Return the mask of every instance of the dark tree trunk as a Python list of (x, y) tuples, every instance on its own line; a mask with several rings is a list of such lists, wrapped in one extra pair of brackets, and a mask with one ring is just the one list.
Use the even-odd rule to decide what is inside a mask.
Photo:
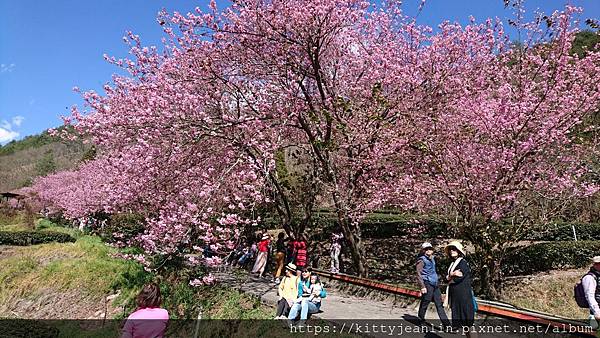
[(352, 221), (346, 212), (341, 203), (338, 195), (334, 192), (333, 197), (336, 208), (338, 222), (345, 238), (356, 273), (360, 277), (368, 277), (368, 265), (365, 251), (361, 236), (361, 230), (359, 224), (353, 224)]
[[(502, 285), (503, 279), (501, 265), (503, 255), (503, 251), (495, 248), (491, 249), (484, 249), (480, 247), (476, 248), (476, 252), (482, 257), (480, 271), (480, 276), (474, 276), (479, 277), (481, 289), (480, 290), (480, 295), (492, 300), (499, 300), (502, 293)], [(484, 246), (488, 247), (491, 245), (486, 245)]]

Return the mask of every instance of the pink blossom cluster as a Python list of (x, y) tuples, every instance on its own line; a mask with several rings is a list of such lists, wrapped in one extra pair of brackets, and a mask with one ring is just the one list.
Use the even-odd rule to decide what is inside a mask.
[(211, 285), (215, 284), (216, 280), (216, 279), (213, 275), (209, 273), (208, 275), (202, 277), (201, 279), (197, 278), (194, 279), (189, 282), (189, 285), (196, 287), (199, 286), (207, 285)]
[(34, 187), (41, 199), (75, 217), (99, 210), (110, 212), (132, 211), (146, 216), (147, 228), (139, 240), (147, 253), (175, 254), (185, 245), (200, 239), (218, 251), (231, 248), (238, 228), (256, 222), (252, 211), (265, 203), (277, 203), (280, 211), (285, 209), (275, 164), (276, 151), (296, 147), (307, 150), (319, 190), (348, 224), (342, 227), (346, 238), (368, 211), (390, 204), (421, 211), (440, 210), (455, 212), (465, 219), (482, 218), (490, 221), (523, 214), (541, 195), (552, 198), (594, 195), (598, 188), (584, 181), (589, 170), (585, 163), (594, 142), (581, 141), (573, 132), (600, 103), (600, 52), (589, 52), (584, 59), (569, 53), (576, 29), (574, 18), (581, 10), (570, 6), (550, 16), (551, 26), (541, 29), (543, 23), (521, 25), (527, 39), (513, 49), (499, 19), (465, 25), (444, 22), (435, 29), (415, 24), (415, 19), (404, 15), (396, 1), (382, 6), (359, 0), (253, 1), (237, 2), (220, 12), (213, 1), (208, 12), (160, 14), (159, 21), (166, 33), (164, 51), (142, 46), (139, 37), (131, 33), (124, 39), (130, 44), (132, 59), (105, 58), (131, 75), (115, 76), (102, 95), (93, 91), (82, 93), (89, 110), (74, 109), (67, 122), (99, 147), (99, 158), (71, 171), (40, 179)]

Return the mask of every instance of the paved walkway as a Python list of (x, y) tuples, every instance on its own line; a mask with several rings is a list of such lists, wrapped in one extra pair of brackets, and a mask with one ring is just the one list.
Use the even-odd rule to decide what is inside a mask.
[[(337, 331), (344, 327), (346, 333), (352, 325), (354, 334), (359, 328), (361, 335), (373, 337), (405, 336), (410, 337), (454, 337), (465, 336), (460, 333), (439, 332), (439, 329), (423, 334), (421, 326), (416, 325), (417, 319), (418, 301), (411, 302), (406, 305), (395, 306), (390, 300), (378, 300), (373, 297), (356, 297), (332, 287), (335, 283), (330, 283), (323, 277), (327, 291), (327, 296), (324, 300), (321, 308), (323, 312), (312, 316), (328, 322), (332, 325), (329, 329), (332, 333), (334, 325)], [(246, 274), (242, 269), (235, 272), (212, 272), (220, 282), (257, 296), (265, 303), (273, 306), (274, 312), (277, 299), (277, 286), (273, 283), (266, 279), (261, 279), (253, 275)], [(489, 332), (479, 332), (479, 337), (556, 337), (565, 335), (552, 335), (552, 327), (547, 332), (545, 327), (528, 326), (512, 322), (501, 322), (497, 319), (489, 318), (481, 326)], [(431, 304), (425, 317), (435, 322), (439, 322), (434, 306)], [(519, 330), (527, 330), (528, 335), (519, 334)], [(505, 324), (511, 327), (498, 327)], [(374, 328), (379, 332), (374, 332)], [(410, 329), (411, 333), (406, 333)]]

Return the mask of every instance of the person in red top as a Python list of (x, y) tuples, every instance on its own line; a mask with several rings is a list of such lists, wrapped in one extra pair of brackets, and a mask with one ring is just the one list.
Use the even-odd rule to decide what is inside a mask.
[(307, 243), (304, 236), (302, 234), (296, 242), (295, 241), (295, 246), (296, 256), (295, 263), (299, 270), (307, 266)]
[(258, 254), (253, 268), (252, 273), (258, 273), (262, 279), (264, 273), (267, 261), (270, 241), (270, 237), (266, 232), (262, 237), (261, 241), (258, 244)]

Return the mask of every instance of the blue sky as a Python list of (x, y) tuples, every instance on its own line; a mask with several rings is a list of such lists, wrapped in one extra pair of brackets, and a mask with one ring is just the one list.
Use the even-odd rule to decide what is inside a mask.
[[(141, 36), (144, 45), (159, 45), (162, 31), (156, 20), (156, 13), (163, 8), (172, 11), (188, 12), (197, 7), (206, 8), (208, 0), (112, 0), (92, 1), (70, 0), (38, 1), (28, 0), (0, 0), (0, 144), (61, 125), (60, 115), (69, 115), (70, 106), (83, 104), (80, 96), (71, 89), (76, 86), (84, 90), (94, 89), (100, 92), (102, 85), (110, 80), (112, 74), (118, 71), (116, 67), (105, 62), (103, 58), (104, 53), (118, 58), (127, 56), (127, 47), (121, 40), (128, 29)], [(504, 9), (503, 0), (427, 0), (424, 10), (417, 19), (421, 23), (435, 25), (445, 20), (467, 23), (469, 15), (475, 16), (478, 22), (494, 15), (505, 19), (512, 15), (510, 9)], [(526, 4), (527, 10), (538, 9), (548, 12), (564, 7), (566, 0), (527, 0)], [(573, 4), (584, 7), (583, 18), (600, 18), (600, 0), (569, 0)], [(407, 14), (414, 14), (420, 0), (404, 0)], [(227, 2), (217, 1), (221, 8)]]

